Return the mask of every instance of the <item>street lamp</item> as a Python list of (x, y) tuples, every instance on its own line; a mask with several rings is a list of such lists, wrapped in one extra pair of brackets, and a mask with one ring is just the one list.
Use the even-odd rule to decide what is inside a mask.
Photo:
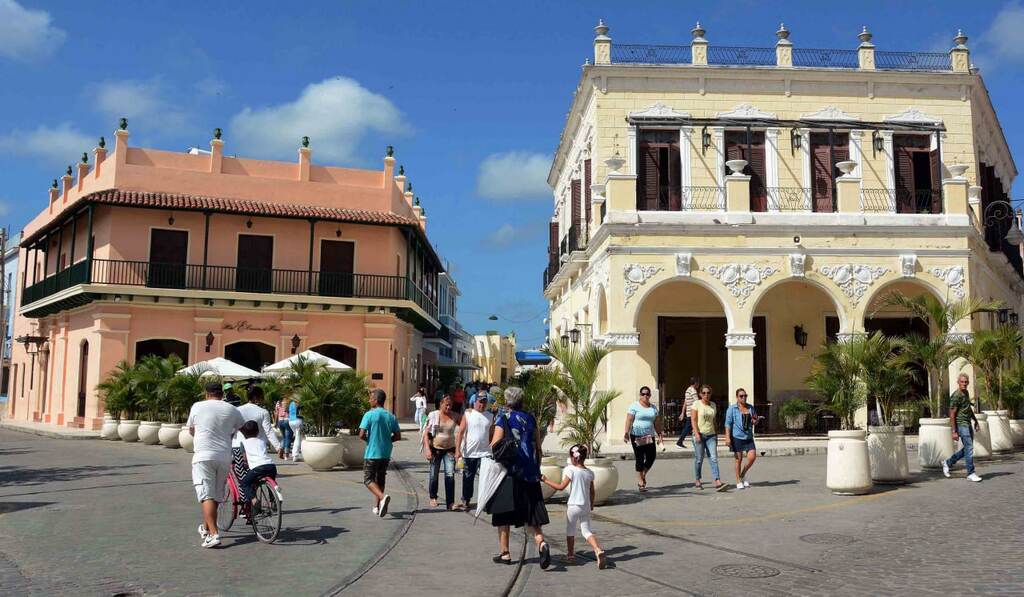
[(569, 340), (570, 339), (568, 334), (562, 334), (560, 338), (561, 344), (564, 347), (568, 346)]
[(580, 336), (580, 331), (578, 328), (574, 328), (569, 330), (569, 334), (570, 340), (574, 345), (578, 344)]
[(1005, 221), (1009, 216), (1012, 219), (1010, 228), (1003, 238), (1007, 243), (1014, 247), (1018, 246), (1024, 242), (1024, 236), (1018, 224), (1015, 212), (1010, 202), (1003, 200), (997, 200), (990, 203), (985, 209), (983, 213), (983, 219), (986, 228), (1000, 224)]
[(296, 333), (291, 339), (291, 353), (295, 355), (298, 347), (299, 347), (301, 340), (299, 336)]

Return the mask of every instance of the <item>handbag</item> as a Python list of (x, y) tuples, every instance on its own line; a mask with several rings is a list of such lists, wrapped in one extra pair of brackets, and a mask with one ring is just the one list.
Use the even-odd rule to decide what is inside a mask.
[(653, 443), (654, 439), (654, 435), (645, 435), (643, 436), (639, 436), (635, 438), (636, 445), (641, 446), (645, 446)]
[(511, 431), (508, 425), (508, 416), (501, 418), (501, 426), (503, 430), (503, 436), (492, 448), (492, 455), (494, 460), (502, 465), (507, 469), (511, 469), (516, 463), (518, 458), (518, 444), (512, 436)]

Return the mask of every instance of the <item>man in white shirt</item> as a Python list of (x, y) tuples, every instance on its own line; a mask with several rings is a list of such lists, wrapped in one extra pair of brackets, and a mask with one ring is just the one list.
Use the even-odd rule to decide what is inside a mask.
[(472, 408), (467, 411), (460, 421), (456, 436), (456, 460), (464, 457), (464, 462), (462, 486), (462, 503), (455, 508), (459, 510), (467, 509), (474, 492), (474, 482), (482, 458), (491, 456), (491, 449), (490, 445), (494, 422), (494, 415), (487, 410), (488, 398), (485, 389), (481, 389), (472, 404)]
[(245, 422), (239, 410), (223, 400), (223, 391), (219, 383), (213, 382), (206, 385), (206, 399), (192, 405), (186, 425), (194, 439), (194, 452), (192, 460), (192, 477), (198, 500), (201, 504), (204, 522), (198, 531), (203, 540), (201, 546), (207, 548), (219, 545), (220, 541), (217, 525), (217, 505), (226, 499), (225, 492), (227, 477), (231, 469), (233, 436)]
[[(246, 404), (237, 407), (245, 421), (255, 421), (259, 429), (259, 439), (270, 443), (276, 452), (281, 449), (281, 444), (274, 430), (270, 414), (262, 405), (264, 397), (263, 390), (258, 386), (253, 386), (247, 396), (248, 400)], [(244, 438), (240, 432), (235, 437), (232, 447), (241, 447)]]

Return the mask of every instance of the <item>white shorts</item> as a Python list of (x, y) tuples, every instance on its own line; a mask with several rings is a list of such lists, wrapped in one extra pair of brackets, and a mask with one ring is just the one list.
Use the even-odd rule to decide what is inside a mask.
[(231, 462), (211, 460), (192, 463), (192, 479), (199, 503), (208, 500), (213, 500), (219, 503), (225, 500), (227, 477), (233, 467)]
[(566, 537), (575, 537), (578, 528), (584, 539), (587, 540), (593, 535), (590, 528), (590, 511), (581, 506), (575, 505), (569, 505), (566, 511), (567, 518)]

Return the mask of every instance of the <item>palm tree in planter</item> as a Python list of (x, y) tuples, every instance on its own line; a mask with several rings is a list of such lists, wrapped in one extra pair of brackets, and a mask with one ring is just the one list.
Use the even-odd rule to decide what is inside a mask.
[(911, 317), (918, 318), (925, 322), (934, 333), (929, 339), (915, 333), (902, 339), (900, 349), (902, 357), (922, 367), (928, 374), (930, 418), (922, 418), (920, 422), (919, 443), (918, 449), (920, 465), (924, 468), (939, 468), (944, 460), (953, 454), (953, 446), (948, 417), (944, 416), (948, 405), (948, 368), (956, 356), (953, 348), (956, 343), (949, 340), (951, 332), (959, 322), (979, 312), (988, 312), (999, 308), (1000, 303), (972, 298), (947, 303), (926, 292), (911, 298), (895, 291), (884, 299), (883, 306), (895, 307), (908, 311)]
[(1019, 446), (1024, 445), (1024, 362), (1014, 355), (1013, 362), (1002, 377), (1002, 400), (1008, 411), (1009, 424), (1014, 445)]
[[(548, 368), (536, 368), (523, 373), (510, 384), (520, 387), (523, 391), (523, 410), (533, 415), (540, 432), (540, 440), (542, 445), (550, 427), (556, 419), (559, 391), (556, 386), (556, 380), (561, 375), (558, 371)], [(560, 458), (556, 456), (547, 456), (541, 460), (541, 473), (554, 482), (558, 484), (561, 480), (564, 463), (560, 463)], [(540, 488), (546, 500), (554, 495), (555, 491), (545, 484)], [(504, 404), (503, 398), (499, 396), (498, 400), (499, 404)]]
[(344, 460), (342, 441), (336, 431), (336, 423), (341, 422), (351, 429), (358, 426), (358, 418), (368, 405), (368, 386), (366, 376), (351, 370), (329, 371), (321, 364), (312, 363), (304, 359), (300, 359), (286, 379), (293, 392), (292, 397), (299, 403), (304, 421), (304, 428), (309, 430), (309, 435), (303, 439), (303, 455), (306, 462), (315, 470), (329, 470)]
[[(1002, 379), (1007, 363), (1011, 358), (1016, 359), (1022, 343), (1021, 333), (1013, 326), (1004, 325), (992, 330), (980, 330), (974, 334), (972, 341), (957, 340), (953, 344), (952, 351), (955, 356), (963, 358), (974, 366), (977, 380), (981, 382), (981, 390), (976, 392), (980, 424), (983, 428), (987, 426), (991, 449), (1000, 452), (1012, 450), (1013, 441), (1009, 417), (1003, 400)], [(983, 404), (987, 404), (990, 408), (994, 406), (994, 410), (983, 410)], [(979, 436), (984, 436), (984, 429), (979, 432)]]
[(174, 440), (168, 437), (163, 425), (160, 432), (161, 444), (167, 447), (181, 447), (190, 452), (193, 448), (193, 436), (189, 433), (189, 429), (184, 426), (193, 403), (204, 399), (206, 383), (215, 379), (198, 373), (192, 373), (178, 374), (166, 380), (158, 389), (165, 397), (171, 419), (165, 426), (170, 430), (177, 429), (177, 446), (173, 446)]
[(889, 337), (877, 331), (863, 340), (858, 351), (860, 370), (858, 376), (863, 384), (866, 401), (875, 405), (878, 425), (869, 427), (870, 434), (867, 439), (872, 481), (884, 483), (905, 483), (909, 475), (909, 469), (903, 423), (905, 414), (915, 408), (920, 401), (911, 397), (915, 373), (899, 352), (903, 343), (897, 338)]
[(135, 387), (136, 368), (125, 361), (121, 361), (116, 366), (95, 388), (104, 401), (105, 409), (114, 417), (118, 418), (117, 435), (121, 440), (128, 442), (138, 441), (139, 413), (139, 399)]
[[(166, 386), (184, 365), (179, 356), (173, 355), (166, 358), (153, 355), (147, 355), (137, 363), (134, 381), (143, 409), (144, 419), (139, 426), (139, 438), (143, 443), (154, 445), (162, 442), (160, 431), (163, 426), (162, 420), (170, 418), (170, 408), (169, 397), (166, 392)], [(169, 430), (164, 434), (166, 438), (176, 444), (180, 426), (175, 425), (172, 435)]]
[(621, 394), (618, 390), (594, 390), (601, 361), (608, 353), (607, 349), (596, 345), (563, 345), (555, 342), (545, 350), (559, 365), (551, 380), (558, 393), (558, 400), (566, 409), (563, 422), (559, 429), (563, 447), (578, 444), (585, 445), (592, 456), (588, 464), (595, 472), (595, 504), (603, 504), (617, 488), (618, 474), (610, 459), (599, 456), (600, 445), (598, 434), (607, 424), (607, 406)]

